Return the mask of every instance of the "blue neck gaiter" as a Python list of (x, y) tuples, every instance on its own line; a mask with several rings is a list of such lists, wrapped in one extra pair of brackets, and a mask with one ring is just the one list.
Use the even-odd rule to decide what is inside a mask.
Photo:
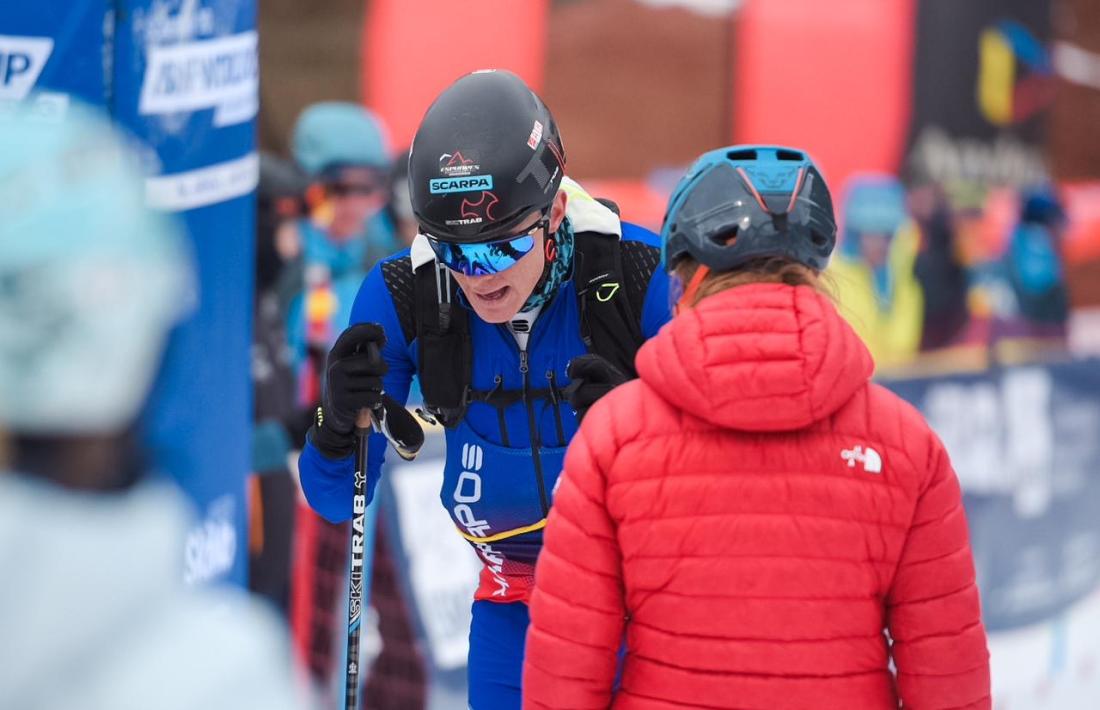
[(521, 312), (528, 312), (549, 302), (566, 280), (571, 276), (573, 263), (574, 245), (574, 234), (572, 225), (569, 219), (565, 218), (552, 238), (547, 240), (543, 247), (547, 250), (548, 262), (543, 276), (521, 309)]

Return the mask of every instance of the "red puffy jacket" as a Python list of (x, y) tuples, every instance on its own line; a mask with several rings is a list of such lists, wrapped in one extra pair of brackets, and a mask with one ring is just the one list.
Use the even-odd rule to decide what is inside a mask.
[[(676, 318), (637, 354), (639, 379), (615, 390), (591, 409), (568, 453), (537, 566), (523, 680), (524, 708), (691, 708), (885, 710), (931, 710), (991, 708), (988, 655), (959, 484), (942, 445), (916, 410), (869, 379), (874, 366), (868, 351), (828, 299), (809, 288), (756, 283), (720, 292)], [(619, 691), (611, 693), (624, 630), (626, 652)]]

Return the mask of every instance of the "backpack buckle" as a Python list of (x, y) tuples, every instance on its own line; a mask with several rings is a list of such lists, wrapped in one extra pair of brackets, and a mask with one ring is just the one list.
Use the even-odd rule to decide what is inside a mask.
[(419, 418), (426, 423), (432, 426), (439, 426), (439, 422), (430, 412), (423, 408), (417, 407), (414, 411), (418, 418)]

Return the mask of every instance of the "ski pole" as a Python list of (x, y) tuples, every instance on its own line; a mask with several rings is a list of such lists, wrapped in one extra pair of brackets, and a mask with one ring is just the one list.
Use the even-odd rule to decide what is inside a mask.
[(357, 421), (356, 440), (356, 467), (354, 477), (353, 511), (351, 535), (351, 561), (349, 583), (348, 623), (345, 710), (358, 710), (360, 633), (363, 593), (364, 572), (363, 568), (365, 531), (367, 443), (372, 428), (377, 426), (378, 415), (363, 409)]

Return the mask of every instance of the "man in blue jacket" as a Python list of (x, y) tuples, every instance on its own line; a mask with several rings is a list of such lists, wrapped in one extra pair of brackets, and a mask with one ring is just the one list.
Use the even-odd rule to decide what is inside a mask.
[[(518, 709), (528, 598), (546, 519), (566, 447), (585, 411), (602, 394), (634, 375), (633, 359), (638, 346), (669, 320), (668, 287), (655, 234), (620, 220), (613, 206), (594, 199), (564, 175), (566, 159), (555, 121), (542, 101), (513, 73), (484, 70), (462, 77), (437, 98), (418, 127), (409, 158), (409, 186), (420, 233), (409, 250), (382, 262), (366, 277), (353, 308), (351, 325), (330, 351), (323, 402), (299, 463), (303, 488), (311, 506), (332, 522), (352, 515), (354, 423), (363, 407), (383, 412), (385, 435), (399, 451), (419, 435), (419, 426), (403, 407), (414, 374), (418, 375), (426, 404), (420, 415), (446, 426), (447, 457), (440, 496), (459, 533), (471, 543), (484, 564), (473, 608), (469, 661), (470, 707), (474, 710)], [(380, 474), (386, 440), (378, 433), (371, 438), (367, 486), (372, 493)]]

